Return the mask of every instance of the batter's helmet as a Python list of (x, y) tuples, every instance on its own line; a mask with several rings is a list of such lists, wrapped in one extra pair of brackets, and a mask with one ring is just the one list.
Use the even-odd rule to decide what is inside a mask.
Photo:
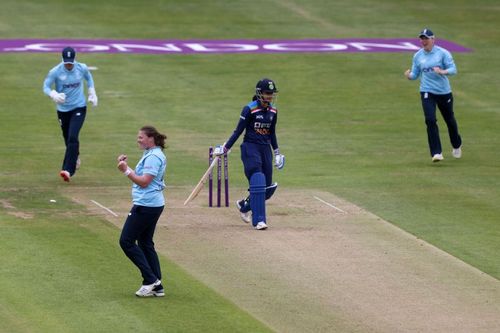
[[(266, 103), (271, 103), (275, 102), (276, 96), (278, 92), (278, 90), (274, 81), (265, 77), (257, 82), (255, 95), (259, 101)], [(264, 93), (269, 95), (272, 94), (272, 98), (264, 98), (263, 93), (264, 95)]]

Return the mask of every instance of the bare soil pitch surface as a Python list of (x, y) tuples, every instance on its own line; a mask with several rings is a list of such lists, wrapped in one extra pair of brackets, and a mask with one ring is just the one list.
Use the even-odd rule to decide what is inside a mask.
[[(191, 274), (275, 330), (281, 332), (500, 332), (500, 281), (489, 276), (364, 210), (329, 193), (310, 190), (302, 191), (278, 189), (276, 194), (268, 203), (268, 220), (270, 228), (265, 231), (257, 231), (241, 221), (235, 208), (207, 208), (206, 190), (188, 206), (182, 205), (189, 192), (189, 188), (169, 188), (166, 193), (167, 207), (160, 220), (155, 239), (157, 249)], [(68, 190), (67, 195), (88, 207), (90, 214), (101, 214), (121, 229), (131, 204), (129, 190), (121, 188), (84, 188)], [(95, 200), (120, 216), (115, 217), (89, 200)], [(232, 193), (245, 194), (243, 189), (232, 189)]]

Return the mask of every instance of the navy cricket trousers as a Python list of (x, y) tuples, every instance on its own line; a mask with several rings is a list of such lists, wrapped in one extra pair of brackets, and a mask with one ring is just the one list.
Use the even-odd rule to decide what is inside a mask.
[(244, 167), (245, 175), (249, 181), (252, 175), (257, 172), (261, 172), (265, 175), (266, 181), (266, 188), (272, 184), (273, 162), (273, 155), (270, 145), (266, 145), (244, 142), (240, 146), (241, 150), (241, 157)]
[[(245, 175), (249, 182), (252, 175), (257, 172), (261, 172), (264, 174), (266, 182), (266, 188), (272, 184), (273, 160), (273, 156), (270, 145), (265, 145), (243, 142), (240, 147), (241, 151), (241, 159), (243, 163)], [(244, 205), (240, 208), (240, 212), (246, 213), (251, 210), (249, 196), (245, 201)]]
[(150, 207), (134, 205), (130, 211), (122, 230), (119, 242), (122, 249), (126, 255), (139, 269), (143, 278), (143, 285), (153, 284), (157, 279), (161, 279), (161, 271), (158, 256), (155, 250), (153, 239), (155, 228), (158, 220), (165, 206), (157, 207)]
[(442, 149), (436, 115), (436, 106), (438, 107), (448, 128), (448, 132), (451, 144), (452, 144), (453, 148), (460, 148), (462, 141), (458, 131), (458, 126), (454, 115), (453, 106), (453, 97), (452, 93), (442, 95), (438, 95), (426, 92), (421, 92), (421, 100), (424, 113), (427, 130), (428, 142), (431, 156), (442, 153)]
[(65, 170), (69, 172), (71, 176), (74, 175), (76, 168), (76, 164), (79, 154), (79, 134), (84, 122), (86, 115), (86, 105), (85, 107), (77, 108), (71, 111), (65, 112), (57, 111), (57, 113), (66, 147), (65, 155), (62, 166), (62, 170)]

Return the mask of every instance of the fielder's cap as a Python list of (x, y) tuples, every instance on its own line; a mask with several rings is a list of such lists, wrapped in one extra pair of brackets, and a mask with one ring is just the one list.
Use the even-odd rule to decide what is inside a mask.
[(434, 34), (431, 30), (426, 28), (427, 29), (424, 29), (420, 32), (419, 37), (420, 38), (424, 37), (425, 38), (434, 38)]
[(74, 63), (75, 57), (76, 57), (76, 53), (74, 49), (71, 47), (67, 47), (62, 50), (62, 58), (64, 63)]

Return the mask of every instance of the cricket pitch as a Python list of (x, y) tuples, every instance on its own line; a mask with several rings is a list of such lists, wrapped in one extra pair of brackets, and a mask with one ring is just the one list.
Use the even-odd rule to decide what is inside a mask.
[[(500, 281), (480, 271), (364, 210), (329, 193), (310, 190), (285, 190), (280, 188), (267, 205), (269, 230), (257, 231), (241, 221), (236, 208), (208, 208), (206, 190), (187, 206), (182, 204), (191, 189), (178, 187), (166, 191), (167, 205), (157, 228), (155, 241), (158, 251), (181, 266), (192, 275), (278, 332), (491, 332), (500, 330)], [(122, 195), (116, 196), (116, 189), (100, 189), (90, 188), (86, 191), (68, 193), (75, 201), (85, 204), (89, 209), (105, 216), (120, 229), (130, 208), (129, 192), (124, 190)], [(117, 213), (117, 218), (89, 202), (94, 199)], [(245, 194), (244, 189), (232, 189), (232, 193)]]

